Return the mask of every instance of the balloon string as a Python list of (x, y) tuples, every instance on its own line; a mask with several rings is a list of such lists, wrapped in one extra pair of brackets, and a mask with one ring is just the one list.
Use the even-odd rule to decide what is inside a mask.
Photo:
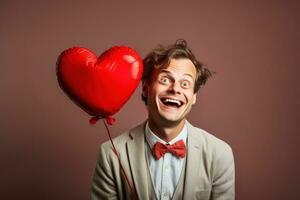
[(113, 148), (113, 150), (118, 159), (121, 169), (121, 171), (126, 180), (127, 183), (131, 192), (131, 194), (133, 194), (131, 199), (134, 200), (138, 199), (137, 196), (137, 195), (128, 178), (128, 176), (127, 176), (123, 166), (121, 162), (120, 156), (119, 155), (112, 140), (109, 129), (104, 119), (103, 122), (105, 126), (111, 143)]

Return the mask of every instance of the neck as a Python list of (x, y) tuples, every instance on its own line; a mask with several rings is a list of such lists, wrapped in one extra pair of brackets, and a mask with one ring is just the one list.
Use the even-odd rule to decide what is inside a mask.
[(149, 127), (153, 133), (166, 142), (168, 142), (170, 141), (179, 135), (183, 128), (185, 123), (185, 120), (175, 123), (169, 123), (168, 125), (159, 123), (157, 123), (153, 120), (149, 118)]

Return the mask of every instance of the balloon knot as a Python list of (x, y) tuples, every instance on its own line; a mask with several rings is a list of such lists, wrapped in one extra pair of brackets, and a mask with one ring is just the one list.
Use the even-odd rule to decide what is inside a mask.
[(100, 118), (96, 116), (94, 117), (92, 117), (89, 121), (91, 125), (93, 125), (97, 123), (97, 122)]
[(108, 116), (106, 119), (107, 124), (112, 125), (114, 125), (116, 121), (116, 119), (111, 116)]

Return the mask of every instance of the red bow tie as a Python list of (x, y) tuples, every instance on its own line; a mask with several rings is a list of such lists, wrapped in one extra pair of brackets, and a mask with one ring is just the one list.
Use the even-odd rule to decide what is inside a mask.
[(158, 161), (165, 153), (169, 152), (173, 154), (178, 157), (182, 157), (181, 158), (185, 157), (186, 152), (185, 143), (184, 144), (183, 140), (180, 140), (175, 143), (171, 145), (166, 145), (159, 142), (156, 142), (154, 146), (153, 147), (153, 152), (154, 156)]

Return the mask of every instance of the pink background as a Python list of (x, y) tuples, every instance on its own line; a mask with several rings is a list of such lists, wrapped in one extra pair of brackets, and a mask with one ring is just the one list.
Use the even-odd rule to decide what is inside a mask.
[[(299, 46), (299, 14), (300, 6), (299, 1), (200, 1), (148, 1), (82, 1), (23, 1), (1, 0), (0, 5), (0, 65), (1, 69), (0, 78), (0, 199), (65, 199), (80, 200), (89, 198), (91, 178), (93, 173), (99, 144), (108, 139), (103, 124), (99, 123), (95, 126), (88, 125), (89, 116), (70, 101), (60, 89), (56, 80), (55, 65), (58, 55), (64, 50), (75, 45), (89, 48), (98, 55), (113, 45), (127, 45), (137, 50), (143, 56), (159, 44), (171, 44), (178, 38), (185, 38), (199, 59), (210, 66), (217, 73), (198, 94), (198, 101), (188, 118), (192, 123), (210, 132), (229, 143), (234, 151), (236, 166), (236, 195), (238, 200), (270, 199), (274, 200), (291, 199), (299, 199), (299, 127), (300, 110), (299, 100), (300, 94), (298, 77), (300, 73)], [(116, 115), (117, 124), (110, 129), (115, 136), (146, 119), (146, 111), (140, 97), (140, 86), (124, 108)]]

